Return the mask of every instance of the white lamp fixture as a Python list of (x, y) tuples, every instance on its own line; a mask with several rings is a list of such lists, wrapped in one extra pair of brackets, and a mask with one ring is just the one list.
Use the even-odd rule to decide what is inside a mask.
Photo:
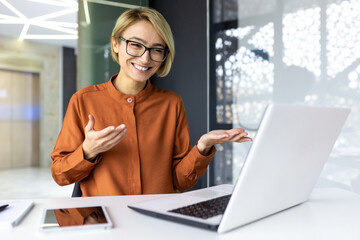
[[(18, 0), (14, 1), (4, 0), (0, 0), (0, 9), (3, 8), (3, 11), (0, 12), (0, 24), (12, 24), (23, 25), (22, 29), (19, 36), (19, 40), (30, 39), (78, 39), (77, 23), (62, 21), (57, 21), (63, 17), (67, 17), (72, 14), (76, 14), (78, 11), (78, 2), (75, 0)], [(22, 12), (22, 7), (17, 7), (16, 3), (20, 6), (24, 5), (19, 3), (27, 3), (25, 2), (31, 3), (34, 11), (31, 11), (32, 16), (30, 17), (26, 16), (25, 10)], [(29, 33), (30, 27), (34, 27), (44, 30), (51, 30), (51, 34)], [(42, 9), (44, 9), (52, 9), (47, 13)], [(7, 14), (2, 14), (5, 10), (7, 11)], [(29, 12), (28, 7), (26, 11)], [(36, 9), (37, 6), (40, 9)]]

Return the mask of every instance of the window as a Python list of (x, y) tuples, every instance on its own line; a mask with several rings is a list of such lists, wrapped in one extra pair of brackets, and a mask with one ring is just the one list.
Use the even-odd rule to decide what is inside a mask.
[[(210, 129), (241, 127), (247, 130), (250, 136), (254, 136), (264, 110), (268, 103), (275, 102), (298, 103), (327, 106), (350, 107), (352, 111), (318, 182), (318, 186), (339, 186), (360, 193), (360, 141), (360, 127), (359, 123), (360, 113), (360, 50), (360, 0), (304, 1), (286, 0), (282, 1), (272, 0), (211, 0), (210, 5)], [(251, 144), (235, 144), (217, 146), (218, 151), (210, 168), (210, 184), (234, 183)]]

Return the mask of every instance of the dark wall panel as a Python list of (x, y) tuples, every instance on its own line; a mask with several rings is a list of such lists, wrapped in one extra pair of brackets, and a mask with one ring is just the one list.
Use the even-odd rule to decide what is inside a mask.
[(166, 0), (154, 0), (150, 2), (150, 7), (154, 8), (162, 13), (167, 20), (171, 27), (175, 38), (175, 46), (176, 54), (172, 69), (168, 76), (164, 78), (157, 78), (153, 79), (154, 85), (166, 89), (171, 90), (179, 94), (183, 99), (187, 114), (190, 130), (191, 144), (195, 144), (202, 134), (206, 133), (207, 127), (207, 91), (206, 46), (206, 1), (191, 1), (191, 4), (187, 4), (186, 2), (177, 0), (170, 1)]
[[(162, 13), (170, 25), (175, 39), (175, 47), (176, 53), (172, 69), (168, 76), (164, 78), (153, 78), (153, 84), (161, 88), (171, 90), (175, 92), (181, 96), (184, 102), (189, 124), (190, 138), (193, 145), (198, 141), (202, 134), (206, 133), (207, 129), (207, 54), (206, 22), (206, 1), (161, 0), (153, 0), (149, 1), (149, 6)], [(199, 182), (197, 187), (206, 187), (205, 175)]]
[(75, 50), (72, 48), (63, 47), (62, 52), (63, 50), (63, 114), (62, 118), (65, 115), (69, 101), (71, 97), (76, 91), (76, 59)]

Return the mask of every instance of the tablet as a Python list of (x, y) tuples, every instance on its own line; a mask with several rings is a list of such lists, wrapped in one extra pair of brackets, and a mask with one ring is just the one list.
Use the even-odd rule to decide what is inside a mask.
[(109, 229), (112, 227), (112, 223), (107, 212), (104, 206), (88, 206), (84, 207), (69, 208), (47, 209), (44, 210), (42, 220), (40, 226), (40, 231), (46, 232), (69, 230), (91, 229), (98, 228)]

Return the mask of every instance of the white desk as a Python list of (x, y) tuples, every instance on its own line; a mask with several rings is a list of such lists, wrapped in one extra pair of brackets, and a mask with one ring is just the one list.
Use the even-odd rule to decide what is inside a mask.
[[(140, 239), (164, 239), (169, 240), (184, 239), (189, 240), (194, 239), (198, 240), (202, 239), (247, 240), (258, 239), (265, 240), (276, 239), (297, 240), (295, 239), (308, 240), (335, 239), (360, 240), (360, 195), (338, 189), (315, 189), (309, 201), (298, 206), (224, 234), (218, 234), (214, 232), (154, 218), (140, 214), (128, 208), (126, 204), (159, 197), (160, 195), (127, 196), (105, 197), (48, 199), (35, 200), (35, 206), (20, 224), (12, 229), (1, 231), (0, 236), (1, 240), (23, 239), (30, 240), (44, 239), (48, 240), (57, 239), (61, 240), (84, 239), (88, 240), (129, 239), (133, 240)], [(88, 204), (102, 204), (106, 206), (114, 225), (112, 230), (98, 230), (74, 231), (63, 233), (40, 233), (38, 229), (42, 214), (44, 208), (84, 206)]]

